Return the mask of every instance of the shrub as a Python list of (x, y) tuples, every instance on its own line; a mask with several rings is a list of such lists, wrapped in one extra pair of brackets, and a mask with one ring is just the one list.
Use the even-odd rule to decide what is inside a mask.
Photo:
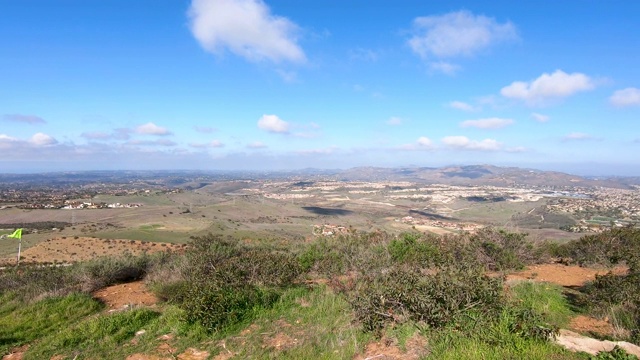
[(160, 286), (156, 288), (164, 298), (177, 303), (185, 311), (187, 321), (200, 323), (210, 331), (215, 331), (242, 321), (251, 316), (256, 308), (271, 306), (285, 287), (294, 286), (294, 280), (300, 275), (302, 268), (297, 258), (291, 253), (265, 247), (249, 247), (232, 238), (209, 234), (201, 237), (193, 237), (190, 248), (185, 255), (185, 261), (180, 263), (181, 276), (169, 285)]
[(502, 306), (502, 291), (501, 280), (487, 277), (479, 269), (447, 267), (434, 274), (422, 274), (414, 269), (402, 268), (393, 268), (387, 273), (381, 273), (364, 279), (350, 299), (357, 318), (362, 324), (366, 331), (379, 331), (388, 323), (402, 323), (409, 320), (438, 328), (447, 324), (459, 313), (473, 309), (482, 312), (493, 312)]

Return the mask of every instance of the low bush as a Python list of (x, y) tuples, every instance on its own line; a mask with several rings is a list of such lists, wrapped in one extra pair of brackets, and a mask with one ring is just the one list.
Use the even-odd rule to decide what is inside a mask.
[(386, 324), (410, 321), (426, 324), (431, 327), (441, 327), (451, 322), (460, 313), (472, 310), (483, 312), (495, 312), (503, 306), (501, 279), (489, 278), (476, 268), (459, 268), (451, 267), (442, 269), (434, 274), (423, 274), (414, 269), (398, 267), (363, 279), (350, 298), (356, 317), (362, 324), (365, 331), (380, 331)]
[[(284, 288), (293, 286), (302, 269), (298, 258), (286, 251), (265, 247), (250, 247), (241, 243), (235, 239), (210, 234), (202, 237), (193, 237), (191, 245), (179, 267), (181, 276), (161, 286), (153, 286), (157, 293), (164, 298), (177, 304), (185, 311), (187, 321), (191, 323), (197, 322), (212, 332), (243, 321), (252, 316), (257, 308), (269, 307), (276, 301)], [(175, 267), (177, 262), (166, 262), (165, 267)], [(153, 271), (161, 271), (162, 265)]]

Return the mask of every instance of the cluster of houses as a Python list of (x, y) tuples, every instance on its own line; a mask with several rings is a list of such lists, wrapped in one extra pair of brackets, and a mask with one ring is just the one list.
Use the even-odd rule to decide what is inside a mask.
[(65, 201), (65, 205), (60, 209), (96, 209), (119, 208), (137, 208), (143, 206), (142, 204), (138, 203), (128, 203), (124, 204), (118, 203), (114, 203), (108, 204), (103, 202), (99, 203), (88, 202), (78, 201)]
[(404, 218), (394, 220), (397, 222), (401, 222), (405, 224), (414, 225), (423, 225), (448, 229), (473, 232), (483, 227), (482, 225), (471, 223), (464, 223), (450, 222), (438, 220), (422, 219), (418, 219), (411, 216), (405, 216)]

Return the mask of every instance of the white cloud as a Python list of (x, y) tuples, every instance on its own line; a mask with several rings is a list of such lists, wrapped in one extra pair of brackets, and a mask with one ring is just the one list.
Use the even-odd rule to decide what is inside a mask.
[(533, 113), (532, 112), (531, 117), (538, 122), (546, 122), (550, 120), (550, 118), (549, 116), (537, 113)]
[(259, 119), (257, 124), (259, 128), (268, 132), (276, 133), (280, 133), (287, 134), (289, 131), (290, 124), (285, 121), (281, 119), (275, 115), (264, 115)]
[(517, 81), (501, 89), (501, 94), (505, 97), (523, 100), (530, 104), (539, 104), (551, 99), (568, 97), (578, 92), (590, 90), (596, 87), (591, 78), (584, 74), (578, 73), (567, 74), (561, 70), (556, 70), (553, 74), (544, 73), (536, 79), (529, 82)]
[(640, 89), (631, 87), (615, 91), (613, 95), (609, 99), (610, 103), (615, 106), (621, 107), (630, 106), (640, 106)]
[(447, 105), (450, 107), (455, 109), (464, 111), (469, 112), (477, 111), (478, 109), (475, 107), (467, 103), (460, 101), (452, 101)]
[(49, 135), (42, 133), (37, 133), (33, 135), (29, 141), (32, 144), (36, 146), (48, 146), (53, 145), (59, 143), (56, 139)]
[(408, 43), (412, 50), (423, 59), (435, 58), (447, 58), (459, 56), (470, 56), (496, 43), (518, 38), (515, 27), (511, 22), (500, 24), (495, 19), (480, 15), (475, 15), (468, 11), (453, 12), (438, 16), (417, 17), (413, 22), (414, 33)]
[(305, 54), (297, 43), (296, 33), (298, 32), (298, 26), (286, 18), (271, 14), (270, 9), (262, 0), (193, 0), (188, 13), (192, 33), (203, 48), (211, 53), (219, 53), (224, 48), (251, 61), (257, 61), (268, 60), (274, 62), (286, 61), (300, 63), (306, 60)]
[(414, 151), (425, 150), (433, 150), (435, 147), (432, 140), (427, 137), (423, 136), (420, 136), (415, 143), (408, 144), (402, 145), (397, 148), (400, 150)]
[(211, 142), (205, 143), (192, 143), (188, 144), (192, 147), (197, 148), (220, 148), (225, 146), (221, 141), (217, 140), (212, 140)]
[(497, 129), (505, 127), (510, 125), (514, 123), (513, 119), (493, 118), (484, 118), (486, 119), (469, 120), (463, 121), (460, 126), (464, 128), (473, 127), (483, 129)]
[(144, 124), (137, 127), (136, 126), (135, 132), (139, 134), (164, 136), (173, 134), (170, 131), (163, 127), (158, 126), (155, 124), (151, 122)]
[(47, 122), (42, 118), (34, 115), (12, 114), (7, 114), (3, 116), (3, 119), (7, 121), (20, 122), (29, 124), (33, 125), (38, 124), (43, 124)]
[(10, 142), (17, 141), (17, 139), (9, 136), (5, 134), (0, 134), (0, 142)]
[(595, 140), (596, 138), (588, 134), (579, 132), (573, 132), (563, 137), (564, 142), (565, 141), (582, 140)]
[(461, 68), (460, 66), (447, 62), (441, 61), (437, 61), (439, 62), (431, 62), (429, 65), (430, 70), (436, 72), (440, 72), (451, 76), (456, 74)]
[(403, 121), (401, 118), (395, 116), (391, 116), (386, 122), (387, 125), (394, 126), (402, 125)]
[(464, 136), (447, 136), (441, 140), (444, 144), (452, 148), (456, 149), (469, 150), (492, 151), (496, 151), (501, 149), (502, 144), (493, 139), (485, 139), (480, 141), (472, 140)]
[(247, 145), (247, 148), (254, 149), (258, 149), (267, 148), (267, 145), (262, 142), (258, 141), (256, 141)]

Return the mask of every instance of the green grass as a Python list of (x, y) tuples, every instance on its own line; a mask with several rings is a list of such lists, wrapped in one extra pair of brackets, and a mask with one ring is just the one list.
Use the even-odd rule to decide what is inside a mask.
[(104, 306), (87, 295), (74, 294), (64, 297), (53, 297), (26, 305), (10, 294), (5, 294), (0, 299), (0, 354), (6, 354), (14, 347), (29, 343), (50, 334), (55, 334), (64, 329), (69, 327), (88, 316), (97, 312)]
[(103, 358), (107, 354), (116, 358), (117, 349), (127, 341), (133, 338), (136, 332), (142, 329), (161, 314), (157, 312), (143, 308), (107, 315), (103, 315), (85, 320), (75, 326), (60, 328), (31, 346), (23, 359), (46, 359), (56, 355), (62, 355), (78, 359), (95, 358)]
[(576, 315), (571, 309), (570, 305), (563, 293), (563, 289), (561, 286), (549, 283), (526, 281), (518, 284), (511, 288), (511, 292), (513, 295), (516, 305), (524, 308), (531, 309), (542, 315), (545, 321), (554, 326), (563, 327), (569, 323), (571, 317)]
[[(236, 354), (237, 358), (268, 359), (350, 359), (357, 353), (361, 351), (368, 342), (373, 340), (371, 335), (362, 333), (354, 320), (349, 303), (340, 295), (334, 293), (325, 287), (321, 286), (312, 289), (296, 288), (287, 290), (273, 308), (261, 311), (251, 323), (246, 325), (242, 336), (229, 336), (226, 341), (226, 348)], [(277, 346), (277, 339), (283, 339), (281, 346)]]

